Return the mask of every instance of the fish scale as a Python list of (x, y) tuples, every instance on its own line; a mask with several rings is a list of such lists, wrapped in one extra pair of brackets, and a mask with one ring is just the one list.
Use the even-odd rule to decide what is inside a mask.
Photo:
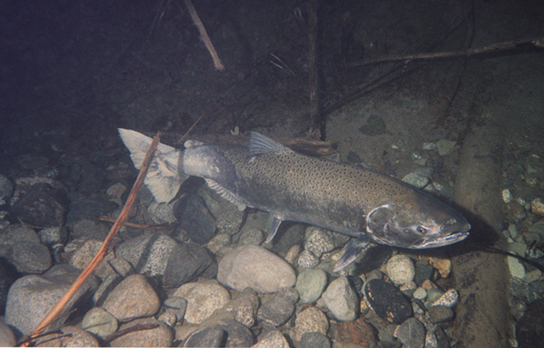
[[(335, 269), (340, 269), (353, 262), (363, 249), (371, 242), (412, 249), (431, 248), (451, 244), (466, 238), (470, 225), (460, 213), (438, 199), (392, 177), (352, 165), (327, 161), (297, 153), (265, 136), (252, 131), (248, 146), (221, 144), (208, 144), (189, 140), (184, 151), (161, 144), (150, 169), (146, 183), (158, 202), (165, 202), (173, 199), (182, 182), (189, 176), (203, 177), (209, 186), (240, 209), (248, 206), (269, 212), (274, 217), (274, 223), (267, 235), (267, 241), (271, 241), (282, 221), (287, 220), (300, 222), (318, 226), (355, 237), (344, 248), (344, 253)], [(120, 134), (130, 152), (136, 167), (140, 166), (151, 139), (137, 132), (120, 129)]]

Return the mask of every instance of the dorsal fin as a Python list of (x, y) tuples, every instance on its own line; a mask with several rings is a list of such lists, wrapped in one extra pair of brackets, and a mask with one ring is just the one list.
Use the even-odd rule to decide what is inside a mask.
[(253, 157), (257, 155), (273, 152), (292, 151), (292, 150), (277, 142), (268, 137), (256, 132), (250, 132), (249, 144), (248, 147), (249, 151), (249, 155)]

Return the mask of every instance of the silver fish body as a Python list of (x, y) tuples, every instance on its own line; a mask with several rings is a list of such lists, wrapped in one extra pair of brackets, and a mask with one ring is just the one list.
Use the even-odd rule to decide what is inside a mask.
[[(356, 242), (348, 244), (344, 259), (340, 261), (341, 268), (349, 264), (370, 241), (398, 247), (416, 249), (437, 247), (460, 241), (467, 236), (470, 226), (464, 217), (448, 205), (428, 194), (388, 176), (351, 165), (326, 161), (300, 154), (260, 134), (252, 132), (248, 146), (202, 143), (194, 141), (186, 141), (186, 149), (181, 151), (161, 144), (154, 171), (149, 174), (153, 179), (146, 182), (158, 201), (167, 201), (173, 198), (179, 188), (179, 184), (188, 176), (204, 177), (209, 186), (241, 209), (252, 207), (269, 212), (275, 219), (275, 223), (268, 235), (268, 240), (272, 239), (280, 223), (285, 220), (301, 222), (318, 226), (358, 238)], [(133, 131), (120, 130), (121, 135), (128, 148), (137, 167), (140, 156), (134, 154), (147, 150), (145, 138), (151, 139)], [(134, 137), (143, 139), (135, 144)]]

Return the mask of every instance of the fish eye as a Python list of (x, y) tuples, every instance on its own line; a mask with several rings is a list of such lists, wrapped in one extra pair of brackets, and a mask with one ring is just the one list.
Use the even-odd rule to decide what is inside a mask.
[(425, 228), (421, 226), (417, 226), (416, 229), (417, 232), (421, 234), (425, 234), (427, 232), (427, 228), (426, 230)]

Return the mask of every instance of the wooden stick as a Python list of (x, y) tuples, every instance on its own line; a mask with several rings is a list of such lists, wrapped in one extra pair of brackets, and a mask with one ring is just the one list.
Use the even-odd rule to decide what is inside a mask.
[(45, 317), (29, 335), (30, 338), (34, 338), (41, 334), (55, 319), (65, 307), (67, 303), (104, 258), (111, 242), (127, 218), (131, 208), (136, 198), (136, 196), (143, 182), (155, 151), (160, 141), (160, 134), (158, 133), (153, 140), (147, 152), (137, 179), (125, 204), (123, 209), (102, 245), (102, 246), (88, 266), (79, 276), (74, 283)]
[(405, 61), (406, 63), (418, 60), (429, 60), (450, 59), (464, 57), (472, 57), (492, 54), (495, 53), (504, 53), (508, 51), (521, 52), (528, 49), (544, 49), (544, 44), (543, 39), (536, 39), (532, 40), (515, 42), (505, 42), (494, 44), (489, 46), (462, 51), (427, 53), (403, 56), (393, 56), (363, 61), (354, 62), (347, 64), (349, 68), (376, 64), (396, 62), (401, 62)]
[(313, 139), (321, 140), (322, 136), (324, 135), (325, 121), (320, 112), (319, 101), (319, 79), (317, 63), (317, 50), (318, 28), (317, 8), (318, 4), (318, 0), (310, 0), (308, 3), (308, 26), (309, 48), (309, 79), (310, 101), (308, 136)]
[(194, 23), (197, 27), (200, 33), (201, 39), (205, 44), (208, 50), (212, 57), (216, 69), (221, 71), (224, 70), (224, 67), (208, 35), (206, 30), (197, 13), (191, 1), (189, 0), (185, 0), (185, 3), (190, 13), (192, 19)]

